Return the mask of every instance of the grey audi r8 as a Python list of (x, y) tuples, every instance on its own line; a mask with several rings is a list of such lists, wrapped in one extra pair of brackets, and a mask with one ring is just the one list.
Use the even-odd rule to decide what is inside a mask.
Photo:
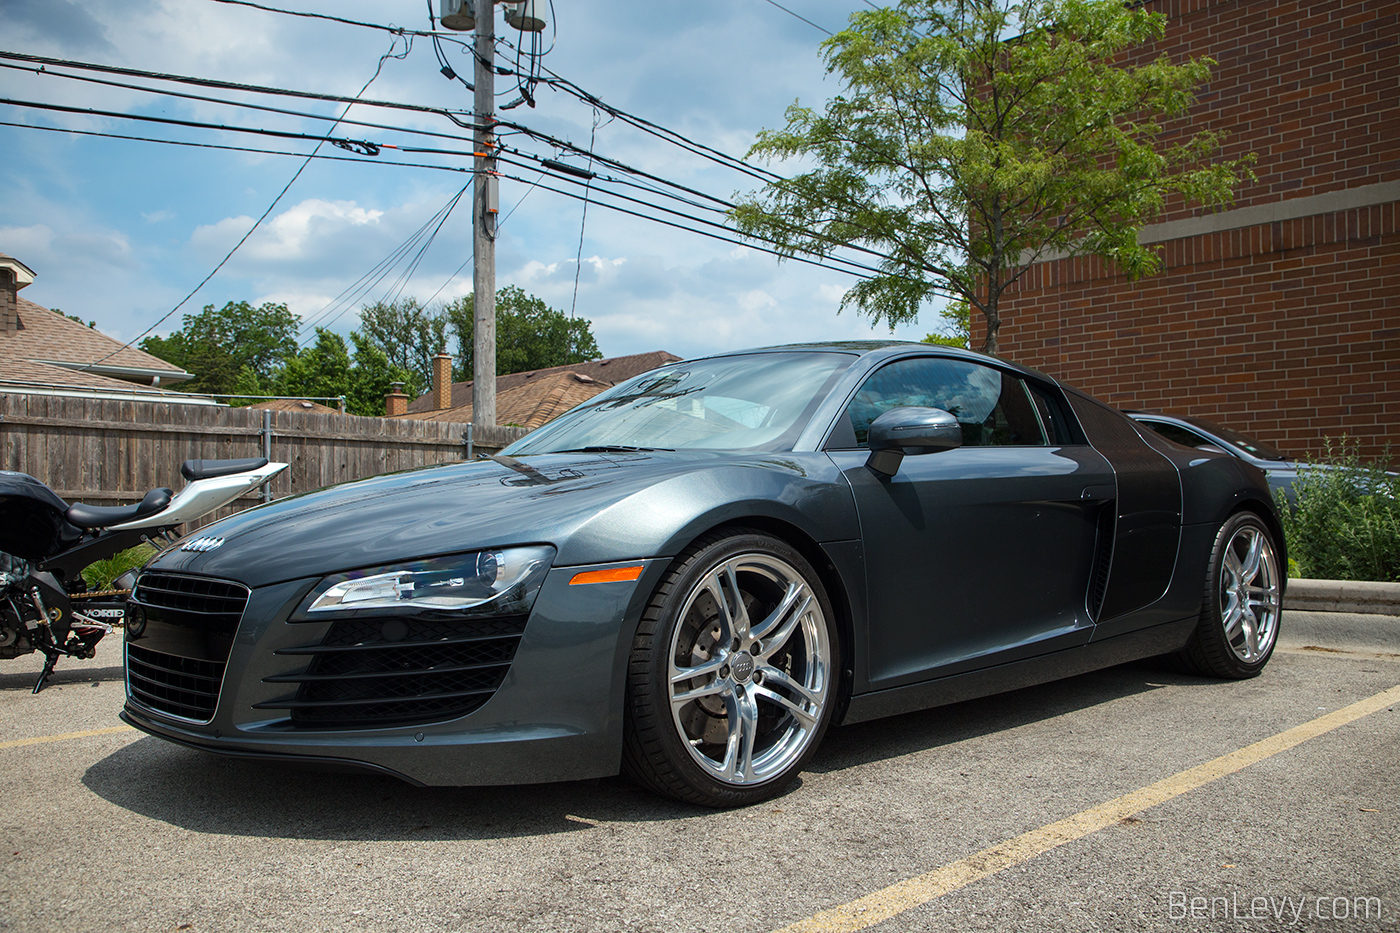
[(1003, 691), (1173, 651), (1198, 672), (1228, 678), (1252, 677), (1268, 662), (1278, 633), (1286, 563), (1278, 517), (1262, 473), (1237, 458), (1173, 445), (1107, 406), (1044, 375), (968, 351), (903, 342), (787, 346), (678, 362), (617, 385), (492, 457), (366, 479), (275, 502), (229, 517), (155, 557), (137, 579), (126, 637), (127, 702), (121, 718), (153, 735), (216, 753), (380, 771), (420, 784), (463, 785), (584, 779), (624, 772), (660, 793), (711, 806), (743, 805), (780, 793), (811, 759), (827, 728)]

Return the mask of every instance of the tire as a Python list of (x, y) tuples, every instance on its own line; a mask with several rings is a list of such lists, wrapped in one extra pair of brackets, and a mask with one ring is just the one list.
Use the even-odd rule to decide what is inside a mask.
[(1178, 657), (1190, 670), (1203, 675), (1231, 679), (1246, 679), (1257, 675), (1268, 662), (1276, 642), (1280, 622), (1283, 581), (1274, 535), (1256, 514), (1241, 511), (1227, 520), (1217, 533), (1207, 569), (1202, 606), (1197, 627)]
[(796, 778), (817, 748), (837, 706), (840, 659), (832, 606), (816, 573), (799, 552), (781, 540), (744, 528), (704, 536), (679, 556), (657, 588), (640, 622), (629, 660), (623, 770), (641, 785), (677, 800), (714, 807), (744, 806), (776, 796)]

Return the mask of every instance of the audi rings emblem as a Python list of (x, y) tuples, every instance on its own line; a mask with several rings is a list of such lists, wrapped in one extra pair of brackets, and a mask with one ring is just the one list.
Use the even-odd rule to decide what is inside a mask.
[(181, 545), (181, 551), (205, 552), (210, 551), (219, 547), (223, 544), (224, 540), (222, 537), (202, 537)]

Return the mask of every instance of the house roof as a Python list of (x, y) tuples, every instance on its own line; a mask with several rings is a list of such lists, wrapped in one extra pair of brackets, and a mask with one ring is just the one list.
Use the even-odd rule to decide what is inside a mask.
[(174, 401), (187, 404), (218, 404), (208, 398), (135, 383), (88, 372), (20, 359), (6, 358), (0, 350), (0, 392), (58, 395), (78, 395)]
[[(576, 372), (545, 372), (529, 380), (518, 380), (512, 385), (500, 390), (498, 383), (496, 422), (501, 425), (516, 425), (533, 430), (605, 390), (610, 384)], [(473, 421), (469, 390), (467, 404), (443, 410), (412, 412), (398, 417), (411, 420), (462, 423)]]
[[(498, 413), (497, 423), (508, 423), (501, 413), (501, 397), (507, 392), (524, 385), (561, 373), (573, 373), (610, 386), (682, 358), (666, 351), (653, 351), (644, 353), (576, 363), (525, 372), (497, 376), (496, 385)], [(450, 410), (466, 406), (470, 409), (473, 381), (452, 384)], [(408, 404), (409, 414), (432, 412), (432, 393), (428, 392)], [(420, 420), (452, 420), (444, 418), (430, 418)]]
[(19, 318), (19, 329), (12, 332), (0, 332), (0, 364), (8, 370), (15, 361), (23, 360), (47, 365), (66, 372), (66, 381), (79, 374), (108, 376), (150, 384), (156, 376), (163, 383), (183, 381), (193, 377), (181, 368), (134, 347), (124, 347), (121, 342), (60, 313), (52, 311), (16, 295), (16, 308)]
[(30, 284), (34, 281), (34, 272), (23, 263), (13, 257), (0, 253), (0, 268), (8, 268), (15, 274), (15, 278), (20, 287)]
[(278, 411), (292, 411), (340, 414), (341, 412), (336, 408), (329, 407), (323, 404), (305, 399), (270, 399), (246, 406), (251, 409)]

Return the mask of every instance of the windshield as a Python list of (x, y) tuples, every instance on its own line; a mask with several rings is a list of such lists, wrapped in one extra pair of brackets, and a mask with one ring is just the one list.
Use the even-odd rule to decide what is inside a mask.
[(760, 450), (788, 450), (835, 378), (855, 360), (854, 355), (826, 352), (782, 352), (748, 354), (675, 363), (623, 382), (575, 408), (508, 447), (503, 453), (513, 456), (594, 448)]
[(1292, 458), (1273, 447), (1252, 437), (1206, 420), (1190, 416), (1184, 420), (1216, 435), (1242, 449), (1254, 457), (1267, 460), (1288, 460)]

